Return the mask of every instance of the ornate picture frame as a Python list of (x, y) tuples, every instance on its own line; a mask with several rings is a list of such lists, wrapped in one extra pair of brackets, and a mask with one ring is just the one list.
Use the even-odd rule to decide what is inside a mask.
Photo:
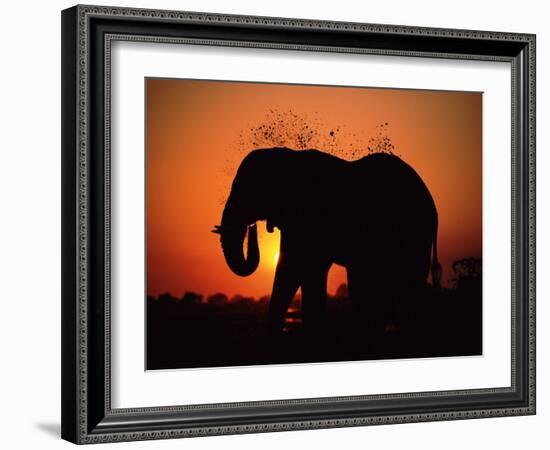
[[(62, 11), (62, 438), (78, 444), (306, 429), (462, 419), (535, 414), (535, 35), (524, 34), (262, 17), (90, 6), (78, 6)], [(111, 165), (111, 47), (116, 41), (246, 48), (288, 50), (444, 59), (506, 62), (511, 66), (511, 243), (511, 274), (510, 385), (481, 388), (347, 396), (338, 394), (328, 397), (265, 400), (125, 408), (114, 408), (112, 402), (112, 371), (111, 337), (115, 324), (111, 322), (111, 206), (110, 187), (112, 180)]]

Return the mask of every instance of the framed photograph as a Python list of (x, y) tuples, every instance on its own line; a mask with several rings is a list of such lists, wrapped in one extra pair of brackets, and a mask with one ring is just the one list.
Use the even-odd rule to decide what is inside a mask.
[(62, 437), (76, 444), (535, 414), (535, 35), (91, 6), (76, 6), (62, 12)]

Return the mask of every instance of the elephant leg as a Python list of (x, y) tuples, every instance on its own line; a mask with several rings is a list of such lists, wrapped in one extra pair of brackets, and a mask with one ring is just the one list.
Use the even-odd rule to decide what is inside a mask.
[(285, 316), (288, 308), (293, 299), (300, 284), (299, 269), (299, 265), (293, 263), (289, 257), (282, 253), (276, 269), (272, 293), (269, 305), (268, 318), (269, 316), (269, 327), (271, 332), (277, 334), (283, 330)]
[(325, 331), (326, 321), (327, 280), (328, 272), (330, 265), (326, 265), (319, 267), (311, 268), (303, 275), (302, 286), (302, 311), (304, 328), (308, 333), (321, 334)]
[(371, 349), (375, 350), (383, 335), (387, 320), (385, 308), (388, 292), (388, 284), (372, 273), (371, 268), (356, 265), (348, 268), (348, 291), (352, 302), (354, 313), (355, 330), (361, 341)]

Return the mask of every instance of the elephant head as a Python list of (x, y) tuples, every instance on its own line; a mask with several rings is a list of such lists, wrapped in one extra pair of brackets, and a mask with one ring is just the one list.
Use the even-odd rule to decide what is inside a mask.
[[(230, 269), (236, 274), (243, 277), (251, 275), (258, 267), (260, 258), (256, 224), (257, 220), (265, 220), (267, 215), (266, 211), (270, 196), (267, 192), (272, 171), (269, 165), (276, 153), (271, 150), (255, 150), (244, 158), (234, 178), (231, 190), (222, 215), (221, 225), (215, 226), (213, 232), (221, 235), (221, 245), (225, 259)], [(245, 257), (243, 249), (244, 240), (248, 233), (247, 253)], [(268, 231), (273, 231), (273, 227), (268, 220)]]

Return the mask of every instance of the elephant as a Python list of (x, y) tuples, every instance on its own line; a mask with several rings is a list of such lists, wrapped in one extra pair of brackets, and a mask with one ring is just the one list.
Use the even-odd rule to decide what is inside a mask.
[[(238, 276), (246, 277), (256, 270), (260, 259), (256, 222), (265, 220), (268, 233), (277, 227), (281, 233), (279, 254), (268, 311), (270, 330), (281, 332), (287, 310), (298, 289), (302, 289), (302, 313), (304, 329), (318, 331), (326, 324), (327, 275), (332, 264), (345, 266), (347, 274), (349, 295), (358, 317), (364, 318), (367, 329), (374, 332), (384, 321), (380, 317), (390, 313), (396, 299), (411, 298), (417, 290), (426, 288), (430, 272), (434, 288), (440, 287), (441, 267), (437, 258), (437, 240), (438, 216), (434, 201), (427, 187), (414, 169), (397, 156), (386, 153), (373, 153), (354, 161), (348, 161), (318, 150), (295, 150), (287, 148), (254, 149), (244, 157), (236, 173), (221, 218), (221, 224), (215, 226), (213, 232), (220, 234), (221, 246), (227, 265)], [(247, 254), (244, 255), (244, 239), (248, 233)]]

